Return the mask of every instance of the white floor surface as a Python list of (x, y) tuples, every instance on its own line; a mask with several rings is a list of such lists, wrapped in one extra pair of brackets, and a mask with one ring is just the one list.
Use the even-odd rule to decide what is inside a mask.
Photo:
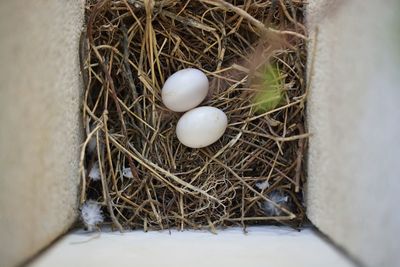
[(190, 231), (180, 232), (176, 231), (150, 232), (134, 231), (121, 234), (117, 232), (87, 233), (83, 231), (76, 231), (67, 235), (51, 247), (32, 263), (29, 267), (60, 267), (64, 266), (79, 267), (108, 267), (112, 266), (119, 267), (131, 266), (138, 267), (198, 267), (220, 266), (235, 267), (287, 267), (291, 266), (300, 267), (350, 267), (354, 265), (329, 244), (310, 229), (306, 229), (299, 232), (283, 227), (250, 227), (245, 235), (241, 229), (235, 228), (221, 231), (216, 235), (201, 231)]

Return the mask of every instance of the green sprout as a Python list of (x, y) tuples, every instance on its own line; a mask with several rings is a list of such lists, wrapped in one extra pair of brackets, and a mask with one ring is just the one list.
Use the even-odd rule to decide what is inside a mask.
[(277, 67), (270, 66), (266, 67), (261, 76), (257, 87), (258, 91), (255, 96), (253, 100), (255, 105), (255, 112), (260, 113), (267, 112), (274, 109), (279, 106), (282, 102), (284, 97), (284, 83), (282, 75)]

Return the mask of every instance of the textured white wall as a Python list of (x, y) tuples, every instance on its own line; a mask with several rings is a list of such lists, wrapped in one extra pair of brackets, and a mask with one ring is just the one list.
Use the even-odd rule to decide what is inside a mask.
[(83, 1), (59, 1), (37, 0), (32, 1), (14, 0), (2, 0), (0, 4), (0, 266), (13, 266), (22, 262), (33, 255), (69, 228), (76, 217), (78, 179), (78, 154), (80, 141), (80, 126), (79, 107), (80, 85), (78, 57), (78, 43), (83, 17)]
[(371, 0), (355, 0), (331, 1), (311, 0), (308, 10), (310, 33), (314, 37), (316, 26), (320, 29), (316, 39), (316, 52), (314, 69), (309, 62), (309, 70), (312, 74), (311, 88), (308, 105), (309, 129), (313, 135), (310, 139), (309, 155), (308, 204), (308, 216), (315, 225), (366, 266), (400, 266), (400, 213), (399, 209), (400, 193), (400, 2), (396, 0), (379, 1)]

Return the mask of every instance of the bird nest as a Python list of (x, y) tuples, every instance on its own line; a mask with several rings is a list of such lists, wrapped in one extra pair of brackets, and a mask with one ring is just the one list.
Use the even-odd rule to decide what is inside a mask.
[[(306, 44), (305, 29), (302, 23), (305, 4), (299, 0), (274, 0), (260, 1), (254, 0), (230, 1), (216, 0), (160, 1), (108, 0), (102, 1), (88, 1), (86, 5), (86, 28), (81, 39), (81, 65), (84, 84), (83, 119), (87, 137), (81, 153), (82, 190), (80, 199), (82, 205), (91, 205), (101, 213), (98, 220), (84, 220), (89, 227), (102, 221), (118, 229), (150, 229), (187, 228), (215, 230), (219, 227), (255, 224), (277, 223), (300, 227), (306, 218), (303, 200), (303, 187), (305, 183), (304, 156), (308, 135), (304, 127), (306, 91), (305, 67), (306, 57)], [(195, 149), (186, 147), (179, 142), (175, 133), (177, 121), (183, 114), (169, 111), (161, 102), (161, 89), (166, 79), (176, 71), (188, 67), (200, 69), (207, 75), (210, 83), (209, 94), (202, 104), (222, 109), (228, 117), (228, 126), (224, 135), (215, 143), (205, 148)], [(85, 209), (85, 218), (91, 214)]]

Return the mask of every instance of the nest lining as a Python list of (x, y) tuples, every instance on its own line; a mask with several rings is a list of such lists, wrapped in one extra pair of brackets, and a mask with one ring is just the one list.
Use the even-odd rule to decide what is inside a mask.
[[(208, 0), (170, 1), (107, 1), (88, 1), (86, 5), (87, 27), (81, 39), (81, 64), (84, 86), (83, 121), (88, 136), (82, 147), (81, 162), (82, 188), (81, 203), (94, 200), (101, 205), (107, 221), (119, 230), (141, 228), (145, 229), (192, 228), (216, 231), (217, 227), (266, 223), (277, 223), (300, 227), (305, 219), (302, 190), (305, 182), (304, 155), (308, 135), (305, 130), (305, 115), (306, 83), (305, 79), (306, 45), (305, 29), (302, 24), (304, 1), (260, 1), (252, 0), (236, 1)], [(176, 139), (175, 128), (181, 114), (169, 111), (161, 102), (161, 89), (166, 79), (176, 71), (188, 67), (199, 68), (209, 77), (210, 93), (202, 104), (219, 108), (228, 115), (229, 125), (223, 137), (215, 143), (205, 148), (193, 149), (184, 146)]]

